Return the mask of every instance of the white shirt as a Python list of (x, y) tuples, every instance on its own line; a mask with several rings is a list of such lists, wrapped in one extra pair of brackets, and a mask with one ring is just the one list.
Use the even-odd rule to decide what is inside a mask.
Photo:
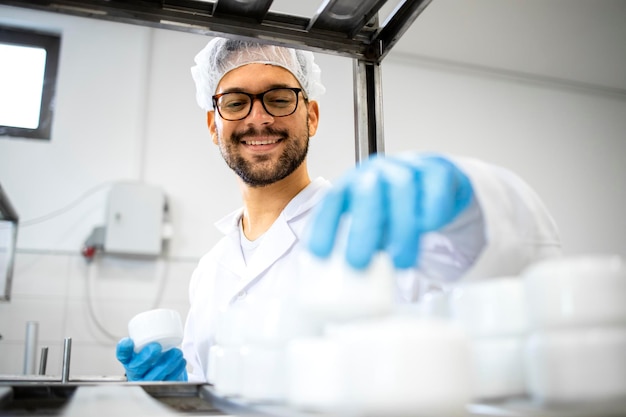
[[(437, 232), (425, 234), (421, 241), (419, 264), (414, 274), (405, 274), (397, 279), (398, 299), (407, 302), (415, 301), (419, 294), (419, 279), (422, 275), (442, 282), (515, 275), (531, 262), (560, 253), (560, 240), (555, 224), (537, 195), (524, 182), (508, 171), (471, 159), (454, 159), (455, 163), (468, 175), (474, 190), (474, 202), (454, 222)], [(189, 287), (190, 309), (186, 322), (182, 349), (189, 366), (189, 381), (207, 381), (209, 350), (214, 343), (216, 324), (220, 311), (252, 295), (258, 298), (274, 297), (278, 294), (288, 293), (288, 289), (298, 271), (298, 253), (303, 250), (306, 226), (316, 205), (330, 186), (330, 182), (318, 177), (291, 201), (263, 237), (247, 265), (244, 259), (239, 224), (244, 209), (238, 209), (215, 224), (224, 236), (209, 253), (202, 258), (193, 274)]]

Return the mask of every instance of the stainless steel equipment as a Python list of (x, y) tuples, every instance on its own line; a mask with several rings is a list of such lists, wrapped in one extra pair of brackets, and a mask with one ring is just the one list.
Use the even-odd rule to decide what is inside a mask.
[(203, 416), (224, 415), (224, 412), (214, 406), (210, 397), (203, 390), (203, 385), (179, 383), (150, 383), (140, 384), (102, 380), (79, 380), (68, 383), (52, 382), (43, 379), (3, 382), (0, 378), (0, 416), (44, 415), (51, 416), (97, 417), (122, 416), (149, 416), (158, 417), (188, 415)]
[[(263, 405), (247, 403), (241, 400), (222, 398), (215, 394), (210, 385), (183, 383), (166, 383), (158, 382), (141, 384), (106, 380), (87, 380), (64, 383), (39, 380), (3, 382), (0, 377), (0, 416), (38, 415), (72, 417), (146, 416), (155, 417), (212, 416), (220, 415), (284, 417), (340, 417), (336, 415), (308, 412), (291, 409), (283, 405)], [(470, 404), (467, 409), (467, 417), (620, 417), (626, 416), (626, 400), (606, 402), (601, 404), (555, 405), (550, 407), (534, 404), (523, 398), (518, 398), (479, 404)]]

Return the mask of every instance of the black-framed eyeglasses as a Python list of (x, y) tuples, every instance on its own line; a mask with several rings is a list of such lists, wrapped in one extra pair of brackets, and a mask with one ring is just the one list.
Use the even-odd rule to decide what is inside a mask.
[(297, 110), (299, 93), (302, 92), (302, 88), (281, 87), (279, 88), (273, 88), (261, 93), (254, 94), (243, 92), (230, 92), (217, 94), (212, 97), (214, 108), (216, 108), (223, 119), (230, 121), (235, 121), (244, 119), (250, 114), (254, 100), (257, 99), (261, 101), (263, 107), (267, 113), (274, 117), (284, 117), (292, 114)]

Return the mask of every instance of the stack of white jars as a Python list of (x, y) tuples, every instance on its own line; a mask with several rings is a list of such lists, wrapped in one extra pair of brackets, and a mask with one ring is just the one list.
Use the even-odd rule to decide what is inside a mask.
[(501, 277), (460, 284), (454, 289), (449, 298), (449, 312), (452, 319), (463, 327), (470, 338), (472, 390), (474, 400), (499, 399), (526, 395), (526, 382), (523, 361), (523, 349), (528, 331), (527, 306), (524, 284), (520, 277)]
[(603, 402), (626, 397), (626, 266), (620, 256), (582, 256), (547, 260), (533, 265), (523, 272), (529, 303), (529, 314), (532, 332), (528, 339), (525, 351), (529, 393), (536, 402), (548, 404)]
[(215, 334), (215, 344), (210, 348), (209, 355), (207, 375), (208, 382), (214, 385), (216, 392), (225, 397), (238, 396), (241, 394), (242, 386), (242, 370), (240, 350), (244, 342), (245, 312), (245, 305), (242, 303), (232, 305), (220, 312), (217, 322), (217, 326)]
[(282, 403), (286, 401), (287, 378), (287, 369), (285, 352), (287, 344), (292, 340), (305, 337), (310, 337), (319, 333), (311, 322), (303, 319), (300, 314), (300, 309), (288, 298), (257, 299), (253, 296), (249, 296), (241, 302), (228, 306), (220, 315), (216, 332), (216, 344), (211, 347), (209, 355), (208, 379), (214, 386), (217, 393), (223, 396), (240, 398), (252, 403)]
[(466, 406), (471, 398), (469, 374), (468, 338), (459, 327), (449, 321), (438, 319), (421, 318), (405, 312), (401, 314), (394, 309), (395, 284), (393, 266), (385, 254), (375, 258), (367, 270), (357, 272), (348, 267), (341, 257), (334, 256), (328, 261), (308, 260), (299, 295), (300, 305), (309, 320), (320, 324), (324, 330), (319, 337), (293, 340), (288, 346), (288, 404), (294, 408), (325, 412), (335, 415), (382, 415), (391, 416), (420, 415), (453, 417), (466, 415)]

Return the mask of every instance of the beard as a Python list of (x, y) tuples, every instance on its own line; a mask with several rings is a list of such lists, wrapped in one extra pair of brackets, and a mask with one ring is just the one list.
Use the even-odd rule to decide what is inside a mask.
[[(218, 133), (219, 148), (223, 158), (229, 167), (248, 185), (254, 187), (263, 187), (284, 179), (294, 172), (305, 160), (308, 152), (309, 139), (307, 122), (306, 130), (295, 136), (290, 136), (288, 131), (279, 129), (267, 128), (259, 130), (252, 128), (240, 133), (234, 133), (228, 138), (224, 138)], [(278, 136), (285, 146), (277, 161), (273, 161), (271, 155), (256, 155), (253, 160), (247, 160), (239, 153), (238, 148), (242, 139), (259, 135)]]

